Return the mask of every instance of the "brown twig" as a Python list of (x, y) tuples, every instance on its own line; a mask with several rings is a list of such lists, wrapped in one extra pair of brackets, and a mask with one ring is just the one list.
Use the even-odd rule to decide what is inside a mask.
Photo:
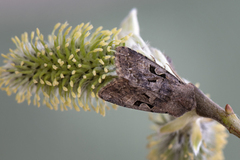
[(209, 98), (199, 89), (193, 85), (197, 104), (196, 111), (196, 112), (199, 116), (206, 117), (213, 119), (217, 121), (226, 127), (231, 134), (233, 134), (239, 138), (240, 138), (240, 121), (234, 112), (232, 108), (228, 104), (225, 106), (225, 110), (218, 105)]

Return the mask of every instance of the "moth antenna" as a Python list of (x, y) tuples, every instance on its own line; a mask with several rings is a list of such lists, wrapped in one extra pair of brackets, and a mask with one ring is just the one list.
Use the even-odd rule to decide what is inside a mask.
[(183, 83), (186, 84), (183, 80), (173, 69), (169, 64), (167, 64), (170, 68), (173, 73), (175, 74), (177, 79)]

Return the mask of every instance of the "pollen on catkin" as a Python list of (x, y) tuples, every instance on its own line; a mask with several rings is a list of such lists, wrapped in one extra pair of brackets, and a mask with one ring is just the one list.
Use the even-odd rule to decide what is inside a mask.
[[(56, 110), (60, 107), (61, 110), (67, 110), (73, 108), (79, 112), (81, 107), (85, 111), (90, 110), (89, 105), (97, 112), (105, 116), (105, 105), (107, 104), (96, 96), (99, 90), (110, 81), (117, 76), (115, 71), (114, 62), (114, 49), (119, 46), (124, 46), (127, 38), (118, 39), (118, 33), (121, 31), (116, 29), (110, 30), (102, 30), (102, 27), (97, 28), (91, 35), (90, 31), (92, 30), (93, 26), (88, 23), (86, 24), (82, 23), (73, 29), (66, 23), (63, 24), (57, 23), (54, 28), (51, 35), (48, 36), (48, 41), (45, 41), (43, 36), (38, 28), (36, 30), (36, 37), (35, 32), (31, 32), (30, 41), (27, 33), (22, 34), (21, 41), (16, 35), (12, 40), (16, 46), (15, 50), (10, 49), (8, 54), (1, 54), (6, 60), (4, 61), (6, 64), (0, 68), (0, 85), (1, 89), (6, 91), (8, 95), (16, 93), (16, 100), (20, 103), (27, 99), (29, 105), (31, 102), (31, 98), (34, 105), (40, 106), (40, 96), (42, 93), (43, 97), (42, 104), (46, 105), (48, 108)], [(96, 102), (96, 107), (91, 105)], [(57, 34), (54, 33), (58, 30)]]

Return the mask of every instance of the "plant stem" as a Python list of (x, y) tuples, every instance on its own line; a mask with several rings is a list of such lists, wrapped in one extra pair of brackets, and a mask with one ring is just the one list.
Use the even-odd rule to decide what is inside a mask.
[(240, 121), (235, 114), (230, 106), (230, 105), (227, 104), (225, 108), (225, 110), (218, 105), (205, 95), (203, 92), (193, 85), (196, 99), (197, 106), (196, 108), (196, 112), (199, 116), (206, 117), (213, 119), (217, 121), (226, 127), (231, 134), (233, 134), (239, 138), (240, 138)]

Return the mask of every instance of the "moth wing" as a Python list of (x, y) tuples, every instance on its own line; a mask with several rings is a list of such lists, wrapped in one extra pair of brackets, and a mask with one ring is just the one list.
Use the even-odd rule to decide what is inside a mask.
[(126, 47), (117, 47), (116, 50), (115, 57), (116, 71), (119, 77), (123, 77), (136, 84), (147, 89), (152, 90), (159, 91), (160, 88), (163, 81), (167, 81), (169, 83), (167, 84), (176, 85), (185, 84), (182, 82), (173, 75), (153, 61), (131, 49)]
[(196, 104), (194, 92), (194, 87), (190, 84), (186, 84), (182, 82), (166, 70), (157, 64), (146, 57), (126, 47), (117, 47), (116, 50), (115, 57), (116, 71), (119, 78), (116, 79), (108, 84), (99, 91), (98, 95), (103, 99), (112, 103), (122, 106), (134, 109), (153, 112), (162, 113), (169, 113), (169, 114), (177, 117), (192, 109), (196, 107)]
[(124, 78), (120, 77), (121, 78), (117, 78), (111, 82), (101, 89), (98, 93), (99, 97), (109, 102), (122, 106), (129, 108), (152, 112), (161, 113), (169, 113), (170, 115), (177, 116), (177, 117), (182, 115), (183, 114), (188, 111), (187, 108), (186, 108), (171, 100), (171, 97), (163, 95), (159, 95), (155, 92), (139, 87), (132, 86), (130, 81)]
[[(145, 91), (151, 91), (156, 95), (150, 98), (155, 102), (155, 106), (162, 108), (163, 107), (169, 107), (168, 112), (173, 109), (174, 110), (178, 110), (179, 108), (183, 108), (183, 110), (190, 110), (196, 107), (196, 103), (194, 91), (194, 87), (190, 84), (186, 84), (153, 61), (149, 59), (141, 54), (129, 48), (125, 47), (117, 47), (116, 50), (115, 57), (116, 71), (119, 77), (122, 77), (129, 80), (129, 84), (134, 87), (140, 87), (145, 89)], [(180, 114), (179, 112), (175, 114)]]

